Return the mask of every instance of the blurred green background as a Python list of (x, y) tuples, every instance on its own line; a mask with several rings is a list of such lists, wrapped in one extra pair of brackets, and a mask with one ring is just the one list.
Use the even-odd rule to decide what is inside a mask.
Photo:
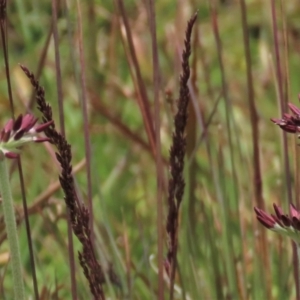
[[(190, 87), (193, 103), (187, 128), (186, 191), (181, 210), (179, 235), (178, 266), (176, 299), (296, 299), (296, 290), (293, 275), (292, 246), (288, 239), (266, 231), (256, 220), (253, 207), (258, 205), (253, 147), (257, 146), (260, 157), (258, 166), (262, 177), (262, 200), (268, 212), (272, 212), (272, 203), (278, 203), (286, 211), (290, 200), (298, 204), (298, 150), (296, 137), (288, 136), (288, 157), (290, 172), (286, 173), (287, 162), (284, 158), (282, 132), (270, 122), (270, 117), (281, 117), (279, 85), (282, 85), (284, 101), (298, 104), (300, 55), (300, 3), (296, 1), (246, 1), (247, 24), (244, 29), (249, 41), (255, 106), (257, 111), (258, 136), (254, 139), (248, 99), (247, 66), (241, 9), (241, 1), (179, 1), (161, 0), (155, 2), (157, 35), (160, 69), (160, 108), (162, 152), (165, 162), (163, 166), (166, 179), (168, 175), (168, 157), (178, 96), (184, 33), (188, 19), (198, 10), (198, 17), (192, 36), (191, 78)], [(121, 287), (113, 284), (105, 284), (106, 299), (157, 299), (157, 237), (156, 216), (157, 194), (155, 161), (151, 153), (138, 101), (138, 84), (122, 16), (117, 1), (78, 1), (82, 18), (89, 125), (92, 154), (92, 185), (97, 253), (104, 269), (113, 268), (121, 283)], [(57, 183), (59, 171), (51, 145), (28, 145), (22, 154), (22, 159), (39, 288), (42, 299), (71, 299), (68, 261), (66, 211), (63, 195)], [(15, 109), (17, 114), (26, 112), (32, 93), (31, 85), (17, 64), (22, 63), (39, 77), (58, 124), (57, 80), (53, 37), (51, 33), (52, 12), (51, 1), (20, 0), (7, 3), (7, 43)], [(79, 54), (78, 8), (76, 1), (60, 1), (58, 5), (58, 31), (66, 136), (72, 146), (76, 183), (81, 197), (86, 201), (87, 191), (82, 105), (81, 68)], [(138, 62), (149, 100), (152, 117), (154, 113), (154, 94), (151, 37), (149, 27), (148, 1), (125, 0), (124, 4)], [(0, 294), (2, 299), (11, 299), (11, 276), (8, 261), (8, 247), (2, 218), (0, 237)], [(27, 295), (33, 295), (32, 281), (25, 227), (22, 221), (19, 230)], [(3, 55), (0, 75), (0, 123), (2, 127), (10, 115)], [(89, 287), (76, 258), (78, 299), (91, 299)], [(277, 78), (272, 16), (272, 2), (276, 10), (277, 44), (280, 55), (281, 79)], [(16, 208), (22, 218), (19, 177), (16, 170), (10, 174)], [(217, 21), (219, 33), (219, 44), (212, 23)], [(167, 195), (163, 194), (164, 214), (167, 213)], [(75, 237), (75, 254), (82, 248)], [(288, 182), (291, 186), (292, 199), (288, 199)], [(36, 115), (41, 116), (34, 105), (32, 109)], [(151, 266), (150, 255), (155, 255)]]

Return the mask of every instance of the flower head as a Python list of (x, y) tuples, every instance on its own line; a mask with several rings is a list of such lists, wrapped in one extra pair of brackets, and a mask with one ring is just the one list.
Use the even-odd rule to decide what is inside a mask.
[(31, 142), (40, 142), (49, 141), (49, 138), (41, 138), (36, 135), (43, 131), (53, 123), (52, 121), (35, 126), (37, 122), (37, 118), (30, 114), (27, 114), (24, 116), (20, 114), (16, 120), (10, 119), (3, 128), (0, 133), (0, 153), (4, 154), (8, 158), (17, 158), (20, 152), (19, 147), (26, 143)]
[[(285, 113), (281, 119), (271, 118), (271, 121), (275, 123), (276, 125), (280, 126), (283, 130), (288, 132), (291, 133), (300, 133), (300, 109), (293, 104), (291, 103), (288, 104), (288, 105), (293, 114), (293, 115), (286, 114)], [(300, 135), (298, 136), (299, 138), (300, 136)]]
[(275, 211), (275, 215), (271, 214), (268, 214), (264, 211), (256, 207), (254, 208), (258, 221), (267, 228), (273, 231), (280, 233), (280, 234), (288, 236), (298, 243), (300, 242), (300, 211), (296, 209), (296, 207), (292, 204), (290, 204), (290, 215), (284, 214), (281, 208), (275, 204), (273, 206)]

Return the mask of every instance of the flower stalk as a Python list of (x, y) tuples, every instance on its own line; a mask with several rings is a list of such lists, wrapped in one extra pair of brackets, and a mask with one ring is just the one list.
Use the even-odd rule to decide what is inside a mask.
[(14, 159), (19, 157), (20, 151), (20, 147), (29, 142), (40, 142), (49, 141), (49, 138), (41, 138), (36, 135), (41, 132), (53, 123), (53, 121), (48, 122), (40, 125), (36, 125), (38, 119), (29, 113), (24, 116), (21, 115), (15, 120), (11, 118), (0, 132), (0, 191), (2, 196), (3, 210), (6, 229), (9, 244), (13, 278), (14, 298), (16, 300), (25, 300), (24, 284), (23, 283), (21, 259), (18, 238), (17, 227), (12, 195), (10, 186), (8, 169), (6, 162), (6, 158)]
[(22, 276), (22, 267), (21, 263), (20, 250), (18, 240), (18, 236), (14, 209), (12, 195), (10, 187), (8, 170), (6, 160), (3, 154), (1, 154), (0, 163), (0, 189), (2, 197), (3, 209), (6, 228), (10, 251), (10, 257), (11, 261), (13, 278), (14, 296), (15, 300), (21, 300), (25, 299), (23, 279)]
[(300, 243), (296, 243), (297, 254), (298, 268), (298, 287), (300, 291)]
[[(268, 214), (260, 208), (256, 207), (254, 208), (258, 221), (264, 226), (269, 229), (282, 235), (290, 237), (294, 242), (296, 246), (297, 258), (297, 266), (295, 265), (295, 269), (297, 268), (298, 274), (298, 278), (295, 278), (296, 284), (298, 286), (298, 290), (300, 290), (300, 211), (292, 204), (290, 204), (290, 214), (284, 214), (281, 208), (275, 204), (273, 204), (275, 214)], [(281, 118), (271, 118), (271, 121), (277, 125), (283, 130), (288, 133), (297, 134), (300, 139), (300, 109), (292, 103), (289, 103), (288, 106), (292, 113), (293, 114), (284, 113)], [(300, 94), (298, 97), (300, 101)]]

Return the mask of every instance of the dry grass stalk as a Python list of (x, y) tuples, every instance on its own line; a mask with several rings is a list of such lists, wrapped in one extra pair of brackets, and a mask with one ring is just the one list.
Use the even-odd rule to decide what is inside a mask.
[(186, 145), (185, 131), (187, 120), (187, 109), (190, 98), (190, 95), (188, 86), (188, 82), (190, 75), (189, 59), (191, 52), (191, 35), (193, 27), (197, 17), (197, 13), (188, 21), (185, 37), (184, 48), (182, 55), (182, 73), (180, 77), (180, 93), (177, 108), (177, 113), (174, 120), (175, 130), (173, 134), (173, 138), (172, 145), (170, 149), (170, 170), (171, 176), (169, 180), (168, 195), (168, 208), (167, 225), (166, 227), (168, 235), (168, 249), (166, 267), (170, 277), (170, 299), (173, 299), (173, 290), (176, 267), (176, 259), (178, 244), (178, 235), (179, 209), (183, 198), (185, 183), (183, 178), (184, 160)]
[[(91, 239), (91, 232), (89, 222), (89, 212), (85, 205), (79, 202), (77, 196), (72, 175), (72, 171), (71, 158), (72, 160), (71, 146), (62, 134), (58, 133), (53, 122), (53, 124), (45, 130), (45, 134), (57, 148), (56, 156), (62, 168), (61, 174), (59, 180), (65, 195), (64, 199), (69, 211), (72, 228), (74, 233), (80, 241), (83, 248), (82, 252), (78, 253), (79, 257), (79, 261), (85, 275), (88, 280), (91, 292), (96, 299), (105, 299), (102, 285), (105, 281), (104, 273), (101, 266), (97, 261), (93, 246)], [(38, 109), (43, 113), (43, 122), (45, 123), (53, 120), (51, 107), (45, 100), (45, 95), (44, 90), (31, 72), (26, 67), (20, 66), (30, 80), (36, 92), (36, 98)]]

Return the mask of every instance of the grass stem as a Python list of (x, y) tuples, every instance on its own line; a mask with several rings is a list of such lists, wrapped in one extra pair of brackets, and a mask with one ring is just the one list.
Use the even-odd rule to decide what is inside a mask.
[(10, 250), (10, 255), (12, 266), (13, 279), (14, 295), (15, 295), (14, 299), (19, 300), (25, 299), (24, 288), (22, 276), (21, 262), (20, 251), (17, 232), (16, 220), (15, 216), (12, 196), (10, 187), (8, 171), (6, 161), (3, 156), (0, 160), (0, 189), (2, 196), (4, 217)]
[(300, 272), (300, 243), (296, 243), (297, 255), (297, 259), (298, 275), (298, 283), (297, 281), (298, 286), (298, 290), (300, 290), (300, 274), (299, 276)]

